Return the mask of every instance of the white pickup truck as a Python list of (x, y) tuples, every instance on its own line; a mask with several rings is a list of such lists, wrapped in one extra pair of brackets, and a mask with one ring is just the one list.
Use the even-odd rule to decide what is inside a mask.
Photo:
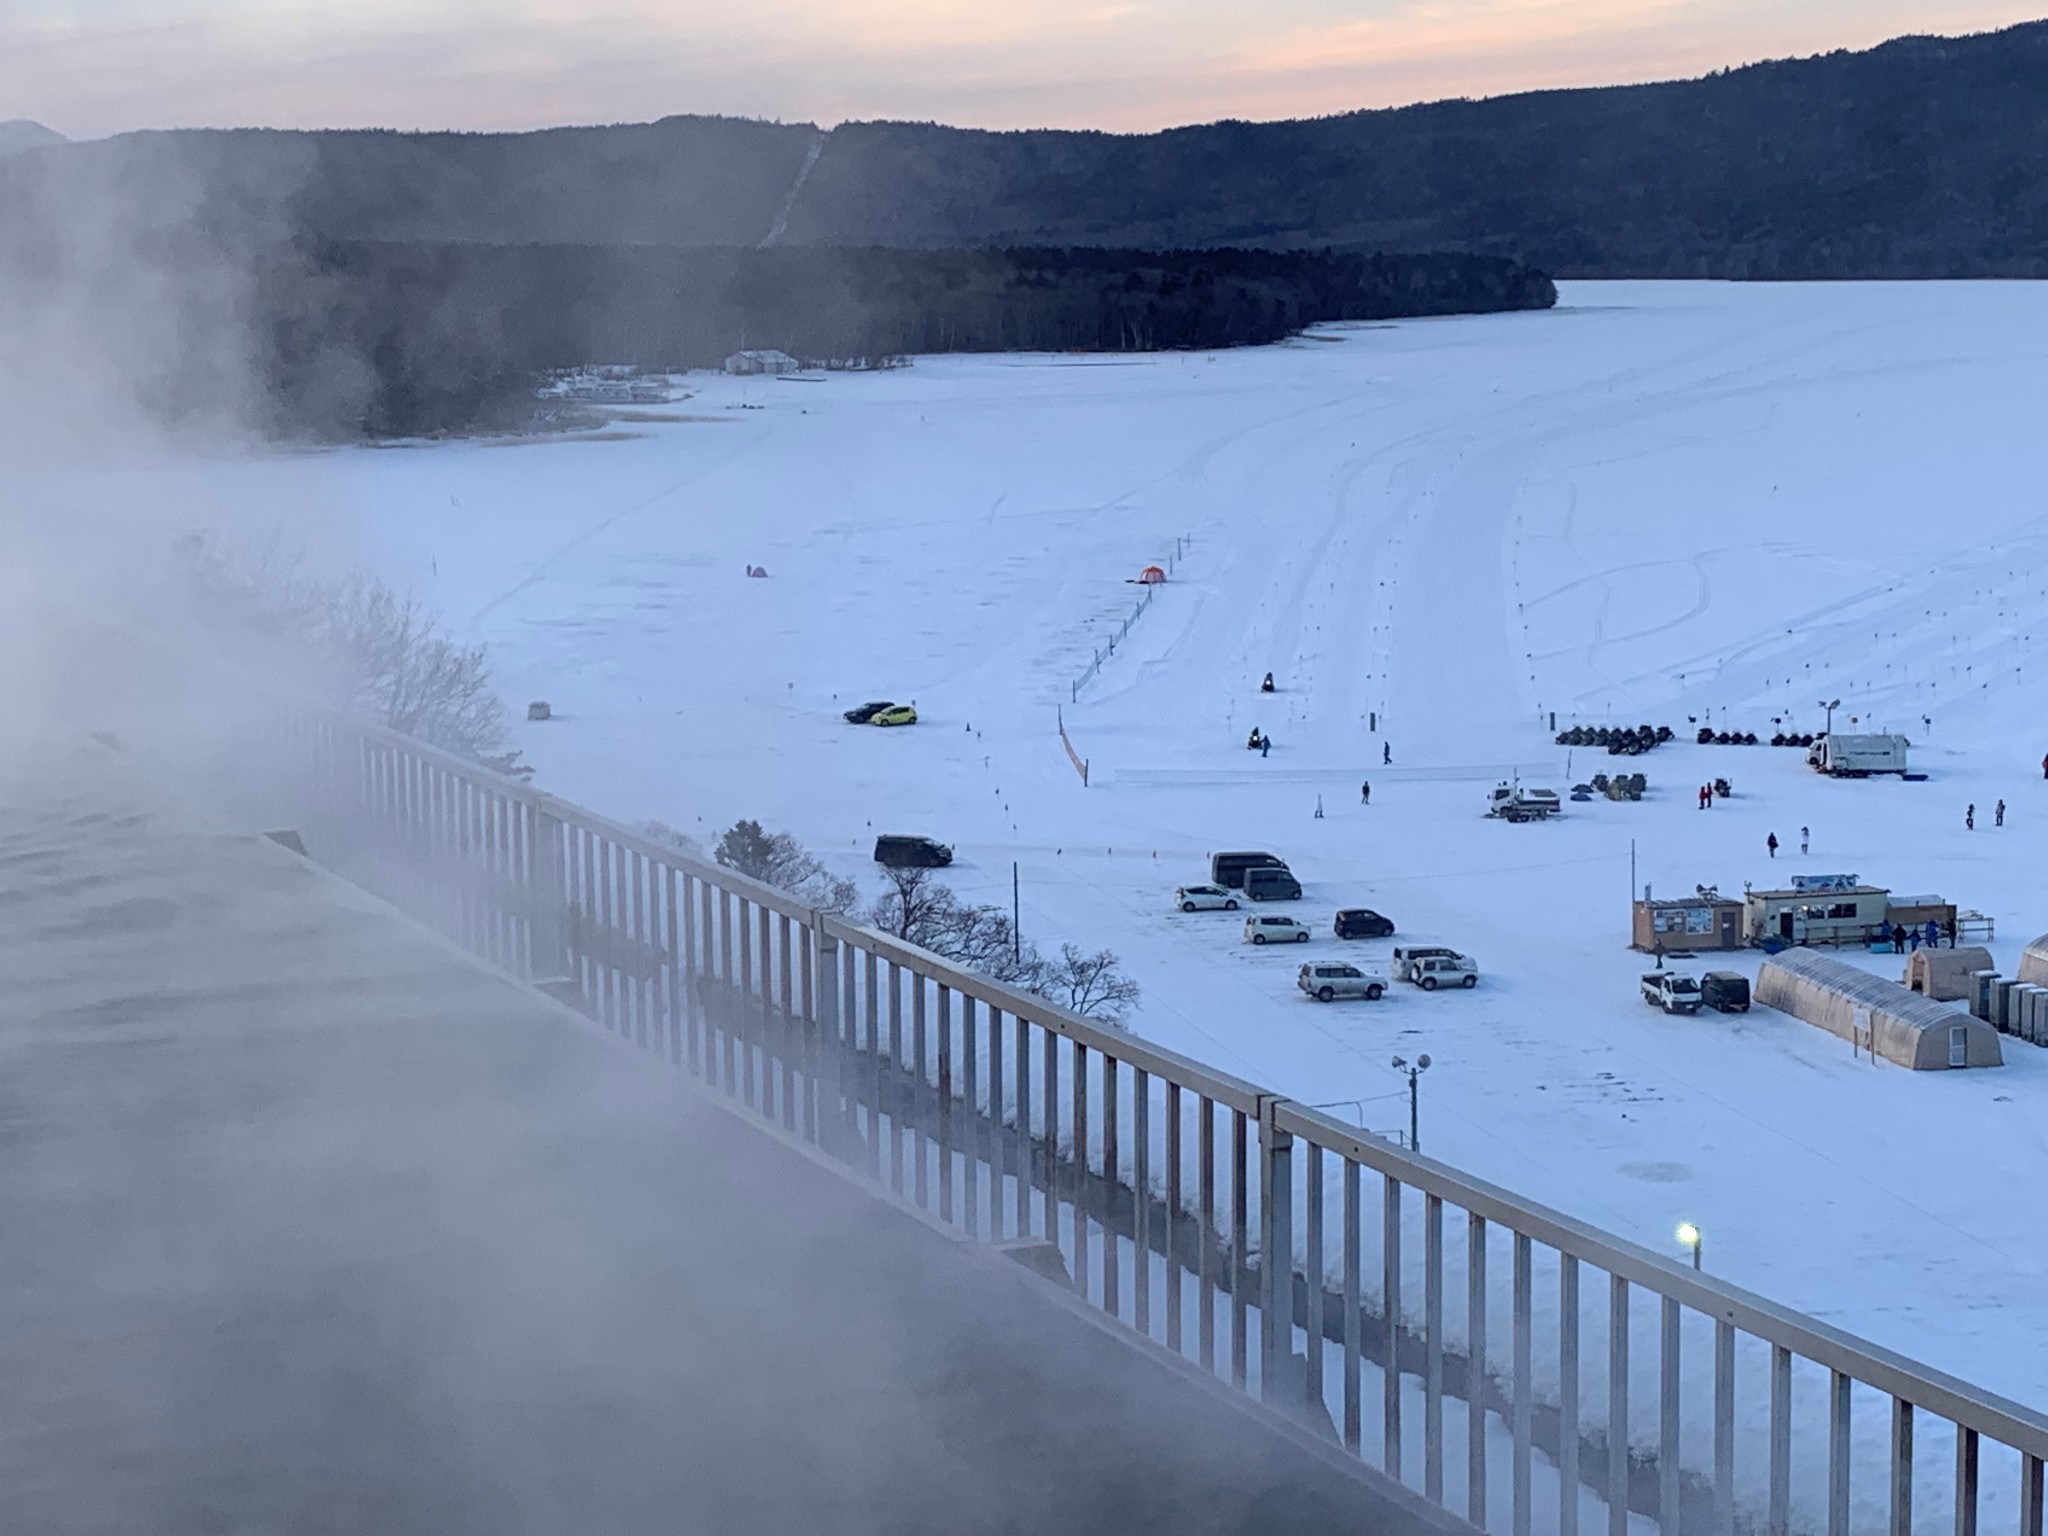
[(1668, 970), (1641, 974), (1640, 987), (1644, 1001), (1651, 1006), (1660, 1008), (1668, 1014), (1696, 1014), (1701, 1007), (1702, 997), (1699, 982), (1690, 976)]
[(1515, 822), (1546, 819), (1561, 812), (1560, 798), (1555, 790), (1504, 784), (1497, 786), (1489, 795), (1485, 816)]

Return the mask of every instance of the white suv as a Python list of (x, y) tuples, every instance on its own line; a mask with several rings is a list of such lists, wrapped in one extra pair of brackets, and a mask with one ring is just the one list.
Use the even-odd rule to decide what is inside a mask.
[(1454, 954), (1432, 954), (1415, 959), (1409, 968), (1408, 979), (1425, 991), (1433, 991), (1443, 987), (1462, 987), (1468, 989), (1476, 987), (1478, 979), (1476, 964), (1470, 957)]
[(1234, 911), (1239, 909), (1239, 900), (1235, 893), (1220, 886), (1207, 884), (1177, 887), (1174, 894), (1175, 905), (1182, 912), (1191, 913), (1201, 910), (1217, 910)]
[(1261, 916), (1248, 917), (1244, 926), (1244, 940), (1256, 945), (1289, 942), (1306, 942), (1310, 937), (1310, 928), (1290, 916)]
[(1379, 1000), (1386, 992), (1387, 982), (1383, 975), (1341, 962), (1303, 964), (1296, 979), (1298, 987), (1317, 1001), (1328, 1003), (1341, 997)]

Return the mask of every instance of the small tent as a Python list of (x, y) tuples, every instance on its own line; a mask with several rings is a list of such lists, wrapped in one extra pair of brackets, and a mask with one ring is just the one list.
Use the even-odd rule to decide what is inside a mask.
[(2018, 974), (2019, 982), (2048, 986), (2048, 935), (2044, 935), (2028, 945), (2023, 953)]
[(1156, 565), (1148, 565), (1141, 573), (1137, 583), (1145, 585), (1155, 585), (1164, 584), (1167, 579), (1165, 571)]
[(1797, 947), (1765, 959), (1760, 965), (1754, 999), (1853, 1042), (1867, 1036), (1872, 1053), (1896, 1064), (1919, 1070), (2003, 1065), (1999, 1035), (1991, 1025), (1840, 960)]
[(1911, 955), (1902, 980), (1909, 990), (1936, 1001), (1951, 1001), (1969, 998), (1971, 973), (1997, 969), (1989, 952), (1980, 946), (1947, 949), (1922, 948)]

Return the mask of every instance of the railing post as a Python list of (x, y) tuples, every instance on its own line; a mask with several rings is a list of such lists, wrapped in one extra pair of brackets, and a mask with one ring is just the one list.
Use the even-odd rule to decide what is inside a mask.
[(1894, 1398), (1891, 1432), (1890, 1536), (1911, 1536), (1913, 1493), (1913, 1405), (1905, 1399)]
[(533, 886), (530, 892), (532, 945), (531, 960), (534, 981), (558, 980), (569, 976), (568, 916), (566, 908), (564, 850), (565, 826), (561, 819), (537, 807), (533, 810)]
[(844, 1108), (842, 1077), (844, 1051), (841, 1035), (839, 940), (824, 930), (824, 913), (814, 913), (810, 927), (815, 942), (816, 1010), (814, 1036), (824, 1055), (817, 1130), (822, 1148), (835, 1156), (844, 1156), (848, 1127)]
[(1261, 1248), (1259, 1289), (1260, 1323), (1260, 1394), (1263, 1401), (1284, 1402), (1282, 1387), (1290, 1364), (1293, 1324), (1292, 1204), (1293, 1196), (1293, 1136), (1277, 1127), (1274, 1114), (1282, 1100), (1268, 1098), (1261, 1103), (1259, 1177)]

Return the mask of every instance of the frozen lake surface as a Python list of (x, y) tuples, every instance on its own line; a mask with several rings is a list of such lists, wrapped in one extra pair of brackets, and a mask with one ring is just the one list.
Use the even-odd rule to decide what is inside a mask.
[[(489, 641), (508, 703), (547, 698), (558, 718), (518, 730), (543, 787), (627, 821), (657, 818), (705, 841), (743, 815), (789, 831), (869, 885), (876, 831), (923, 832), (958, 844), (961, 893), (1006, 903), (1017, 862), (1028, 937), (1115, 948), (1146, 991), (1133, 1025), (1145, 1035), (1384, 1132), (1406, 1127), (1392, 1055), (1431, 1054), (1421, 1113), (1424, 1150), (1639, 1241), (1671, 1250), (1678, 1220), (1701, 1225), (1710, 1269), (2027, 1402), (2048, 1397), (2048, 1334), (2037, 1323), (2048, 1236), (2035, 1186), (2048, 1128), (2048, 1053), (2009, 1042), (2003, 1070), (1923, 1075), (1852, 1059), (1845, 1043), (1777, 1013), (1666, 1019), (1640, 1004), (1627, 928), (1631, 874), (1663, 895), (1849, 871), (1901, 893), (1935, 892), (1994, 919), (2002, 967), (2048, 922), (2048, 687), (2040, 373), (2048, 348), (2048, 287), (1980, 283), (1903, 285), (1568, 284), (1555, 312), (1337, 328), (1266, 350), (1151, 358), (930, 358), (903, 372), (802, 381), (690, 379), (695, 396), (624, 441), (435, 446), (211, 463), (182, 473), (174, 491), (194, 524), (278, 523), (320, 563), (369, 566), (432, 599), (462, 633)], [(1388, 912), (1407, 940), (1452, 943), (1480, 960), (1477, 991), (1320, 1008), (1292, 985), (1303, 955), (1384, 960), (1387, 944), (1330, 940), (1329, 912), (1353, 904)], [(1170, 893), (1220, 848), (1271, 848), (1301, 875), (1318, 939), (1298, 954), (1242, 946), (1236, 917), (1169, 911)], [(1907, 732), (1926, 783), (1824, 781), (1793, 750), (1691, 746), (1692, 722), (1818, 730), (1817, 700), (1840, 698), (1837, 724)], [(1572, 805), (1559, 823), (1517, 827), (1481, 819), (1483, 794), (1506, 771), (1559, 787), (1617, 767), (1648, 774), (1645, 803)], [(1670, 724), (1682, 742), (1627, 761), (1553, 745), (1550, 713), (1566, 723)], [(924, 723), (898, 732), (844, 726), (840, 709), (880, 697), (916, 701)], [(1154, 562), (1172, 572), (1097, 674), (1078, 684), (1144, 595), (1132, 579)], [(1701, 812), (1695, 786), (1724, 774), (1735, 796)], [(1058, 738), (1060, 716), (1092, 771), (1085, 790)], [(1277, 742), (1266, 759), (1243, 750), (1255, 724)]]

